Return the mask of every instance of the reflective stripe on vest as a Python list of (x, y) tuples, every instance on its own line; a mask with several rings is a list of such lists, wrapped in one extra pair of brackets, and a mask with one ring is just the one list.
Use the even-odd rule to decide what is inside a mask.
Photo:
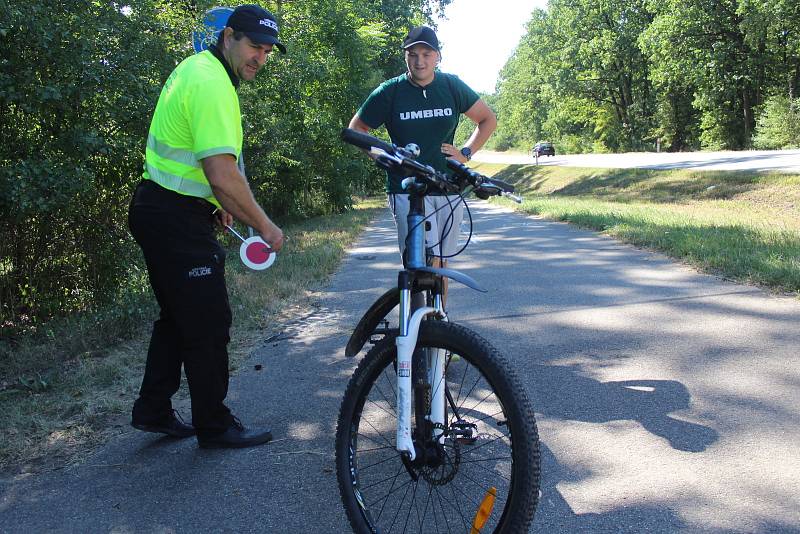
[(161, 170), (146, 162), (146, 170), (151, 180), (166, 188), (186, 195), (199, 197), (208, 199), (214, 197), (210, 185), (200, 183)]
[(199, 169), (201, 166), (194, 153), (188, 150), (172, 147), (157, 140), (154, 135), (150, 133), (147, 140), (147, 147), (156, 153), (159, 157)]

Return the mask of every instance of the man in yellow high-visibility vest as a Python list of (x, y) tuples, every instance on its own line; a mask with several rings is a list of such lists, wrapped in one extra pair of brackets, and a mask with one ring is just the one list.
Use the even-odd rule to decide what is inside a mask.
[[(132, 425), (137, 429), (180, 437), (196, 435), (200, 448), (246, 447), (268, 442), (272, 438), (270, 431), (245, 429), (224, 403), (229, 380), (227, 347), (232, 320), (224, 274), (225, 252), (215, 238), (214, 222), (231, 225), (233, 217), (251, 227), (277, 252), (285, 241), (281, 229), (273, 223), (255, 200), (241, 168), (242, 128), (237, 91), (240, 81), (252, 81), (275, 47), (285, 54), (285, 47), (278, 39), (278, 25), (273, 15), (257, 5), (242, 5), (234, 10), (214, 47), (183, 60), (170, 75), (163, 88), (154, 113), (147, 140), (145, 170), (131, 202), (129, 217), (130, 230), (143, 251), (150, 281), (160, 307), (160, 315), (153, 328), (142, 385), (132, 412)], [(179, 387), (182, 364), (186, 375), (192, 403), (192, 426), (183, 422), (172, 408), (171, 398)]]

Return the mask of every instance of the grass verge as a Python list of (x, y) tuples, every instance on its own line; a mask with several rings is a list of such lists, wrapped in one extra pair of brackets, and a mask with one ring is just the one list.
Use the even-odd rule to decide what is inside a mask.
[(512, 205), (521, 211), (571, 223), (598, 231), (635, 245), (658, 250), (708, 272), (739, 281), (756, 284), (778, 291), (800, 295), (800, 175), (792, 174), (680, 170), (662, 171), (642, 169), (598, 169), (520, 165), (480, 164), (477, 170), (515, 184), (525, 198), (523, 205)]
[[(128, 429), (129, 412), (141, 381), (152, 319), (157, 312), (150, 291), (129, 297), (114, 308), (49, 324), (34, 336), (16, 341), (13, 347), (4, 342), (0, 356), (0, 436), (0, 472), (10, 474), (62, 467), (76, 461), (98, 444)], [(245, 269), (238, 260), (238, 241), (226, 237), (229, 253), (227, 280), (234, 321), (229, 349), (232, 368), (236, 368), (250, 353), (254, 345), (302, 309), (311, 292), (325, 282), (337, 268), (346, 249), (383, 205), (383, 200), (366, 200), (349, 213), (317, 218), (283, 227), (290, 238), (275, 264), (268, 271), (255, 272)], [(186, 398), (186, 387), (177, 394)]]

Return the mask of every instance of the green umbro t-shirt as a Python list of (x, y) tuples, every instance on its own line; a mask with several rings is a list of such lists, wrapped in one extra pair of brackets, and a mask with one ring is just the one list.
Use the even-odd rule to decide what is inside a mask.
[[(412, 84), (404, 74), (386, 81), (372, 92), (357, 113), (361, 120), (373, 129), (385, 125), (393, 143), (402, 147), (413, 142), (420, 147), (420, 154), (417, 160), (443, 172), (448, 172), (445, 155), (441, 153), (441, 143), (452, 144), (461, 113), (465, 112), (479, 99), (479, 95), (456, 76), (436, 71), (434, 80), (424, 88)], [(387, 173), (387, 193), (402, 193), (401, 182), (404, 177)]]

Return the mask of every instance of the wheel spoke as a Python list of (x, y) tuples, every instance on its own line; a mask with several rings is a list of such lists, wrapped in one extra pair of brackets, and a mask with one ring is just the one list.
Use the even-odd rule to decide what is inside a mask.
[(436, 494), (436, 497), (440, 507), (442, 516), (441, 516), (443, 521), (447, 527), (447, 532), (452, 533), (450, 526), (450, 521), (448, 521), (448, 515), (446, 510), (442, 501), (443, 497), (437, 486), (433, 488)]
[[(386, 446), (376, 447), (369, 449), (359, 449), (359, 453), (375, 452), (375, 451), (391, 449), (394, 450), (395, 448), (394, 446), (388, 445)], [(367, 436), (363, 436), (367, 438), (369, 437)]]
[[(408, 486), (414, 483), (413, 479), (409, 479), (409, 480), (399, 486), (386, 494), (386, 495), (377, 499), (371, 503), (368, 505), (371, 506), (386, 499), (395, 493), (403, 488)], [(396, 475), (399, 476), (399, 474), (402, 470)]]
[(416, 494), (418, 483), (413, 483), (413, 489), (411, 497), (411, 503), (409, 504), (409, 508), (403, 528), (403, 532), (407, 532), (408, 522), (411, 515), (412, 509), (416, 510), (417, 514), (418, 522), (419, 520), (419, 514), (418, 509), (416, 506)]
[[(396, 482), (400, 474), (405, 468), (402, 462), (397, 472), (393, 478), (392, 484), (390, 487), (389, 491), (383, 499), (383, 503), (380, 509), (376, 520), (380, 520), (382, 514), (385, 507), (386, 503), (393, 492), (394, 485)], [(411, 482), (410, 478), (407, 484)]]
[(387, 532), (391, 532), (399, 515), (406, 497), (410, 488), (414, 485), (410, 479), (409, 483), (406, 488), (406, 492), (404, 493), (400, 503), (397, 508), (395, 515), (391, 524)]
[[(480, 381), (482, 377), (478, 376), (475, 381), (475, 382), (465, 396), (463, 402), (467, 402), (466, 401), (470, 396), (472, 392)], [(458, 407), (463, 408), (463, 403)]]
[(459, 384), (458, 394), (456, 398), (456, 402), (454, 403), (458, 404), (458, 401), (460, 398), (463, 386), (469, 366), (466, 361), (464, 361), (465, 365), (464, 366), (464, 372), (462, 376), (461, 382)]
[[(389, 414), (397, 418), (397, 415), (394, 409), (394, 404), (392, 404), (396, 402), (396, 394), (390, 399), (386, 396), (380, 388), (377, 382), (374, 384), (375, 389), (380, 393), (383, 398), (391, 408), (393, 413)], [(391, 380), (387, 379), (386, 382), (391, 386)], [(384, 376), (386, 373), (384, 370)], [(394, 392), (393, 388), (392, 389)]]
[(501, 477), (509, 483), (511, 482), (511, 479), (503, 474), (489, 468), (483, 465), (477, 461), (470, 462), (462, 462), (462, 464), (472, 464), (492, 474), (492, 475)]
[[(467, 454), (472, 453), (504, 437), (508, 437), (509, 436), (502, 435), (498, 436), (491, 440), (483, 443), (480, 445), (476, 447), (468, 449), (467, 451), (463, 452), (463, 454)], [(452, 447), (452, 445), (445, 444), (446, 448), (447, 446)]]
[(372, 400), (370, 399), (367, 401), (383, 412), (389, 416), (392, 417), (397, 418), (396, 414), (393, 409), (391, 412), (387, 410), (379, 404)]
[[(364, 420), (377, 434), (381, 439), (387, 446), (394, 447), (394, 445), (384, 436), (382, 432), (377, 429), (369, 420)], [(358, 435), (369, 439), (374, 443), (379, 444), (376, 440), (370, 436), (363, 433), (364, 432), (359, 432)]]
[(364, 467), (359, 467), (359, 471), (364, 471), (368, 469), (385, 463), (392, 460), (397, 459), (398, 456), (390, 456), (387, 458), (379, 461)]
[(494, 395), (495, 394), (491, 391), (486, 394), (487, 395), (482, 399), (476, 404), (470, 408), (465, 408), (465, 411), (469, 412), (476, 411), (478, 406), (479, 406), (490, 396)]
[[(392, 397), (396, 402), (397, 396), (396, 391), (393, 385), (393, 382), (397, 380), (396, 373), (394, 373), (394, 377), (393, 377), (390, 375), (386, 380), (387, 383), (392, 392)], [(388, 367), (381, 373), (385, 376), (389, 374), (386, 369), (388, 369)]]

